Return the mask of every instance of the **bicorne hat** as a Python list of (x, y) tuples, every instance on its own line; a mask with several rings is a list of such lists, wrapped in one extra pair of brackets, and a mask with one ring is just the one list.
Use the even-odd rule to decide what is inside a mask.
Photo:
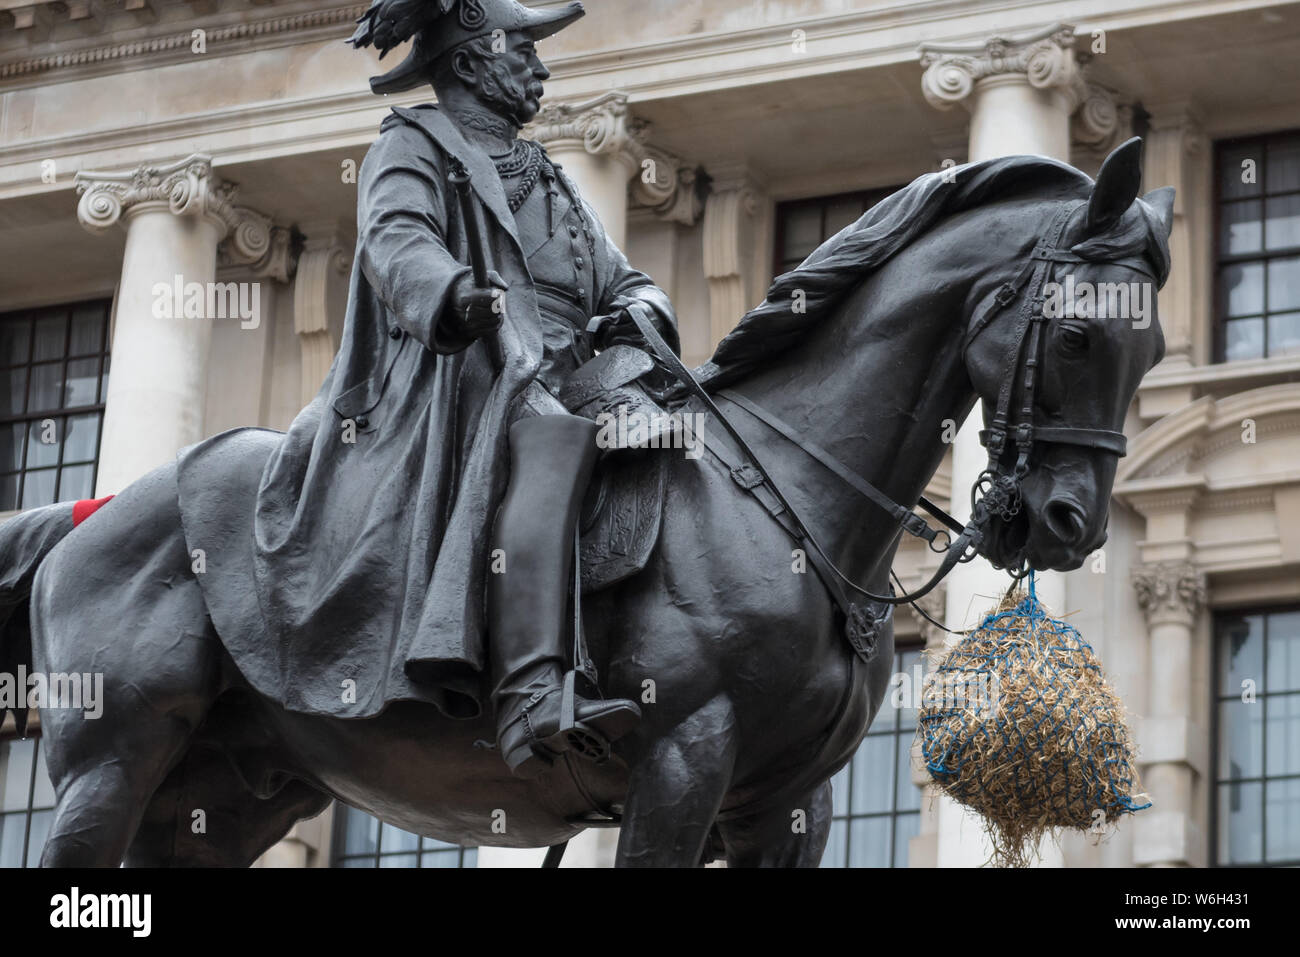
[(428, 83), (428, 69), (445, 53), (465, 42), (492, 35), (497, 31), (526, 33), (536, 41), (553, 35), (583, 16), (585, 11), (581, 2), (574, 2), (559, 10), (544, 12), (528, 8), (516, 0), (376, 0), (359, 21), (357, 29), (348, 42), (355, 47), (376, 46), (382, 58), (390, 49), (414, 37), (412, 49), (404, 61), (386, 74), (370, 79), (372, 91), (377, 94), (403, 92)]

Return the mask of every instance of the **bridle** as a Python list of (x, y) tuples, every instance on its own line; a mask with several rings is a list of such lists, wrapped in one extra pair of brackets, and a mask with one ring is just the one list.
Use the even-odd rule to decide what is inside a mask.
[[(648, 305), (633, 301), (626, 310), (657, 357), (722, 425), (739, 451), (739, 456), (715, 439), (704, 437), (707, 448), (727, 467), (734, 481), (758, 500), (772, 516), (805, 550), (808, 559), (850, 622), (864, 614), (850, 594), (889, 606), (912, 603), (932, 592), (956, 566), (979, 556), (992, 518), (1011, 519), (1021, 512), (1021, 488), (1035, 443), (1070, 444), (1093, 448), (1118, 456), (1126, 455), (1126, 437), (1120, 432), (1074, 426), (1040, 426), (1035, 423), (1035, 397), (1044, 339), (1044, 290), (1059, 263), (1103, 262), (1127, 266), (1151, 275), (1150, 267), (1140, 259), (1088, 260), (1058, 245), (1070, 218), (1084, 203), (1063, 203), (1016, 278), (1000, 286), (988, 307), (971, 324), (961, 351), (963, 358), (976, 338), (1017, 300), (1021, 301), (1014, 349), (1009, 356), (992, 422), (979, 436), (989, 453), (988, 465), (973, 484), (971, 520), (964, 524), (923, 496), (917, 504), (946, 527), (936, 530), (910, 508), (896, 502), (773, 413), (732, 389), (718, 390), (717, 395), (776, 432), (886, 512), (906, 532), (920, 538), (945, 557), (929, 581), (912, 593), (878, 595), (853, 582), (835, 565), (736, 428), (654, 328)], [(1016, 450), (1014, 465), (1009, 469), (1002, 463), (1009, 443)], [(1012, 412), (1016, 381), (1020, 381), (1020, 406)], [(1029, 570), (1022, 566), (1012, 576), (1023, 577)]]

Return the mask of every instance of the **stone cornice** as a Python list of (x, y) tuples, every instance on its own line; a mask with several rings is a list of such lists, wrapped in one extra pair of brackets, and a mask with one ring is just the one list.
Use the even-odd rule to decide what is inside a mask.
[(1014, 38), (996, 36), (977, 44), (923, 44), (919, 51), (921, 65), (926, 68), (922, 80), (922, 92), (928, 102), (937, 109), (946, 110), (967, 102), (977, 83), (1005, 76), (1023, 76), (1032, 87), (1042, 90), (1058, 90), (1069, 99), (1071, 111), (1087, 99), (1087, 88), (1074, 52), (1074, 26), (1069, 24), (1056, 24), (1037, 32)]
[[(120, 69), (119, 61), (144, 58), (154, 61), (171, 57), (187, 58), (192, 55), (193, 31), (200, 20), (183, 23), (167, 23), (141, 30), (119, 31), (120, 39), (104, 42), (68, 41), (54, 49), (34, 55), (13, 50), (0, 53), (0, 81), (35, 77), (55, 71), (74, 71), (78, 68), (101, 69)], [(369, 3), (352, 3), (323, 9), (309, 10), (241, 21), (211, 17), (203, 27), (208, 51), (218, 54), (224, 52), (223, 47), (280, 40), (299, 42), (309, 38), (302, 33), (323, 30), (332, 32), (353, 22), (368, 9)]]
[(284, 282), (292, 276), (296, 261), (295, 243), (289, 230), (275, 225), (271, 217), (233, 203), (238, 187), (214, 175), (211, 156), (195, 154), (165, 166), (142, 165), (126, 172), (78, 171), (75, 182), (80, 198), (77, 209), (78, 221), (88, 230), (97, 234), (118, 225), (135, 210), (165, 206), (172, 215), (204, 217), (218, 226), (224, 239), (217, 251), (220, 266), (251, 266), (257, 274)]
[(632, 180), (631, 198), (634, 206), (647, 208), (662, 218), (690, 225), (695, 223), (703, 212), (709, 179), (702, 169), (685, 164), (681, 159), (648, 143), (651, 125), (632, 114), (627, 93), (613, 91), (580, 103), (548, 103), (522, 134), (550, 148), (579, 147), (594, 155), (607, 156), (625, 165)]

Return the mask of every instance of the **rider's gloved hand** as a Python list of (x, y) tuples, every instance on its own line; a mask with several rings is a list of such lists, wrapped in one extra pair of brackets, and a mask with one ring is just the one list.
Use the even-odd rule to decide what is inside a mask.
[(630, 345), (639, 348), (645, 348), (644, 340), (640, 332), (626, 312), (626, 304), (630, 300), (620, 297), (614, 301), (611, 313), (607, 315), (593, 318), (587, 327), (593, 334), (593, 345), (599, 352), (618, 344)]
[(499, 329), (505, 317), (505, 295), (508, 285), (497, 272), (491, 271), (487, 277), (492, 288), (483, 289), (476, 286), (472, 274), (467, 273), (458, 280), (452, 289), (449, 305), (450, 315), (445, 320), (450, 328), (465, 338), (475, 340), (491, 334)]

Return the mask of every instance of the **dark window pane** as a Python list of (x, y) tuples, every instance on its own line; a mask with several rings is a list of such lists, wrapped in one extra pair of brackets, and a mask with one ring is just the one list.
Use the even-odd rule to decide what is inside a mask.
[(52, 466), (57, 464), (66, 421), (62, 418), (47, 417), (43, 419), (36, 419), (28, 423), (28, 436), (26, 465), (28, 469), (46, 466)]
[(16, 474), (0, 475), (0, 512), (18, 510), (18, 495), (20, 476)]
[(36, 738), (37, 748), (37, 761), (35, 781), (32, 800), (32, 807), (38, 809), (54, 807), (56, 802), (54, 789), (50, 779), (46, 760), (45, 747), (40, 744), (40, 740)]
[(0, 868), (20, 868), (23, 864), (24, 841), (26, 832), (27, 815), (24, 813), (0, 815)]
[(912, 781), (912, 761), (913, 755), (911, 745), (913, 739), (911, 735), (905, 734), (898, 738), (898, 756), (897, 760), (895, 805), (898, 810), (920, 809), (921, 791)]
[(1300, 611), (1270, 614), (1268, 622), (1268, 669), (1266, 690), (1271, 693), (1290, 691), (1300, 691)]
[(29, 390), (28, 410), (34, 412), (54, 411), (60, 408), (63, 391), (64, 364), (61, 362), (33, 366), (31, 370), (31, 382)]
[(68, 355), (94, 355), (103, 351), (103, 342), (106, 325), (104, 307), (99, 304), (88, 304), (76, 308), (72, 316)]
[(59, 312), (37, 318), (34, 325), (33, 361), (39, 362), (45, 360), (62, 359), (65, 355), (68, 320), (66, 313)]
[(1265, 325), (1262, 317), (1230, 321), (1225, 324), (1225, 361), (1231, 361), (1264, 358), (1264, 335)]
[(833, 806), (832, 811), (833, 816), (843, 816), (848, 814), (848, 808), (850, 780), (850, 766), (847, 765), (838, 772), (831, 778)]
[(1268, 303), (1270, 311), (1284, 311), (1300, 309), (1300, 256), (1271, 260), (1268, 264)]
[(1253, 863), (1260, 861), (1262, 853), (1262, 807), (1263, 785), (1258, 783), (1220, 785), (1218, 789), (1218, 812), (1219, 816), (1218, 855), (1219, 862), (1224, 864)]
[[(1220, 153), (1220, 191), (1223, 199), (1229, 199), (1261, 195), (1260, 181), (1263, 177), (1263, 151), (1261, 143), (1254, 142), (1224, 147)], [(1245, 164), (1247, 160), (1252, 161), (1254, 183), (1243, 182), (1247, 175)]]
[(101, 413), (88, 413), (69, 417), (64, 420), (66, 432), (65, 441), (64, 461), (69, 463), (93, 461), (97, 457)]
[(24, 479), (21, 508), (27, 509), (55, 503), (56, 469), (46, 469), (32, 472), (27, 472)]
[[(1277, 250), (1300, 246), (1300, 193), (1271, 199), (1266, 200), (1265, 239), (1268, 250)], [(1245, 252), (1254, 250), (1241, 250)]]
[(901, 815), (896, 819), (895, 826), (893, 867), (908, 867), (909, 841), (919, 833), (920, 823), (920, 817), (919, 813)]
[(1265, 182), (1266, 188), (1269, 192), (1300, 190), (1300, 137), (1289, 137), (1284, 140), (1275, 140), (1267, 146), (1267, 166)]
[(457, 868), (461, 866), (459, 848), (448, 851), (426, 852), (422, 855), (420, 866), (424, 868)]
[(1251, 679), (1258, 688), (1263, 672), (1263, 648), (1264, 624), (1262, 614), (1221, 619), (1219, 627), (1218, 658), (1218, 671), (1220, 678), (1218, 694), (1240, 697), (1243, 691), (1242, 680)]
[(99, 358), (94, 358), (72, 360), (68, 362), (64, 387), (63, 408), (71, 408), (94, 405), (98, 402), (99, 381)]
[(1263, 234), (1261, 219), (1261, 203), (1255, 200), (1224, 205), (1221, 210), (1220, 235), (1220, 252), (1226, 255), (1239, 255), (1259, 252), (1262, 248)]
[(19, 471), (22, 467), (23, 442), (25, 431), (24, 424), (20, 422), (0, 425), (0, 472), (7, 471)]
[(379, 868), (417, 868), (419, 865), (419, 854), (401, 854), (399, 855), (384, 856), (380, 858)]
[(25, 364), (29, 359), (30, 337), (30, 321), (24, 319), (20, 320), (0, 322), (0, 366)]
[(1300, 312), (1277, 313), (1268, 317), (1268, 356), (1284, 356), (1300, 354)]
[(1271, 862), (1300, 861), (1300, 778), (1282, 781), (1271, 781), (1266, 784), (1266, 796), (1265, 807), (1267, 840), (1266, 859)]
[(28, 843), (27, 865), (29, 868), (38, 866), (43, 849), (47, 839), (54, 815), (52, 810), (34, 812), (31, 818), (30, 831)]
[(853, 787), (851, 813), (858, 814), (887, 811), (891, 809), (893, 788), (894, 745), (896, 738), (891, 734), (867, 736), (852, 760)]
[(465, 868), (477, 868), (477, 858), (478, 848), (465, 848), (462, 860), (462, 866)]
[(25, 409), (25, 400), (28, 378), (28, 369), (24, 367), (5, 371), (0, 374), (0, 415), (9, 416), (22, 413)]
[(1228, 700), (1219, 704), (1219, 717), (1220, 723), (1218, 775), (1222, 780), (1263, 776), (1263, 729), (1264, 707), (1260, 699), (1250, 702)]
[(98, 402), (102, 404), (106, 402), (109, 378), (109, 373), (111, 362), (111, 356), (105, 356), (103, 363), (103, 373), (101, 379)]
[(849, 866), (854, 868), (873, 867), (888, 867), (891, 859), (891, 850), (890, 841), (892, 826), (892, 815), (850, 820), (849, 851)]
[(344, 868), (361, 868), (372, 869), (376, 866), (374, 858), (370, 857), (365, 857), (361, 858), (356, 858), (342, 859), (337, 866)]
[(338, 809), (345, 812), (345, 830), (344, 853), (348, 855), (369, 853), (373, 854), (378, 851), (379, 829), (379, 820), (357, 809), (340, 805)]
[(842, 868), (846, 866), (847, 846), (847, 822), (843, 820), (837, 820), (832, 823), (828, 840), (821, 864), (822, 868)]
[(824, 241), (858, 220), (864, 214), (863, 203), (859, 197), (849, 200), (843, 200), (830, 203), (827, 207)]
[(94, 465), (82, 465), (77, 466), (65, 467), (61, 470), (60, 481), (57, 496), (59, 501), (78, 501), (93, 498)]
[(784, 259), (796, 259), (801, 261), (820, 245), (824, 238), (821, 229), (821, 206), (805, 206), (792, 209), (787, 214), (784, 226), (784, 247), (782, 254)]
[(420, 846), (420, 836), (399, 829), (389, 824), (382, 824), (380, 851), (385, 854), (393, 852), (411, 852), (418, 851)]
[(1300, 775), (1300, 693), (1276, 697), (1270, 696), (1263, 701), (1267, 719), (1267, 750), (1265, 768), (1267, 776)]
[(35, 749), (35, 739), (0, 742), (0, 813), (27, 809), (31, 784), (32, 765)]
[(1224, 266), (1221, 275), (1225, 316), (1243, 316), (1262, 312), (1264, 307), (1264, 263), (1248, 263)]

